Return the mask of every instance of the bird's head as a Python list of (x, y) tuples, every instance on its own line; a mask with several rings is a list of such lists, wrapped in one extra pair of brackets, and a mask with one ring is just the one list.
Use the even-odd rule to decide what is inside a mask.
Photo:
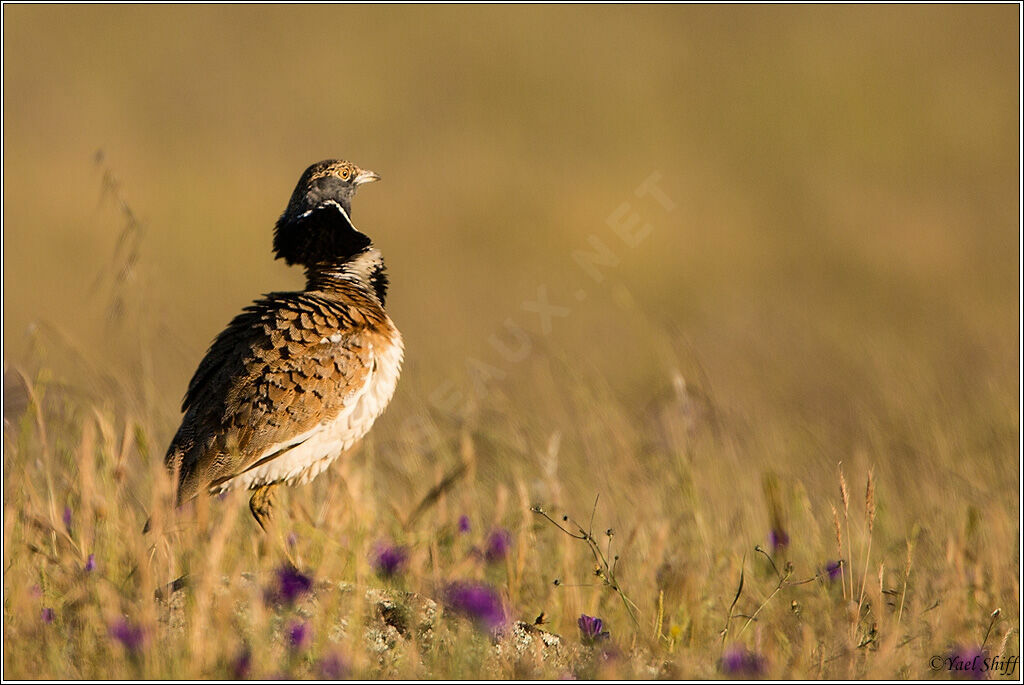
[(275, 226), (274, 247), (277, 258), (284, 258), (288, 264), (302, 264), (307, 266), (346, 260), (370, 246), (370, 239), (355, 228), (351, 219), (351, 201), (358, 186), (381, 179), (377, 174), (342, 160), (324, 160), (308, 167), (300, 178), (286, 209)]

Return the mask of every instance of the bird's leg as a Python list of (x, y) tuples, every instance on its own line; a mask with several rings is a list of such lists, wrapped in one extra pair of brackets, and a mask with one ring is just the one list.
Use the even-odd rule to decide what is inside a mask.
[(271, 513), (274, 503), (275, 490), (278, 484), (274, 483), (259, 486), (249, 500), (250, 509), (254, 518), (266, 535), (259, 543), (260, 552), (261, 556), (269, 552), (269, 547), (278, 546), (292, 566), (298, 568), (287, 545), (281, 537), (280, 530), (276, 536), (269, 529), (271, 517)]
[(256, 487), (254, 494), (251, 496), (249, 504), (251, 512), (256, 521), (264, 532), (267, 532), (267, 525), (270, 519), (274, 501), (274, 490), (278, 484), (272, 483)]

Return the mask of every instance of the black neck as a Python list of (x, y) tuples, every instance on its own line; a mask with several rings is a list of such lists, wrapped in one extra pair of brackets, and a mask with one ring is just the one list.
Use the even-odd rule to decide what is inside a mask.
[(383, 258), (379, 250), (371, 245), (341, 262), (322, 262), (306, 267), (306, 290), (331, 291), (341, 286), (356, 283), (372, 291), (383, 307), (386, 297), (389, 283)]
[(328, 201), (312, 209), (296, 214), (289, 210), (276, 223), (274, 235), (274, 248), (277, 258), (283, 259), (290, 265), (299, 264), (312, 268), (322, 265), (340, 265), (371, 247), (371, 240), (352, 225), (348, 209), (335, 201)]

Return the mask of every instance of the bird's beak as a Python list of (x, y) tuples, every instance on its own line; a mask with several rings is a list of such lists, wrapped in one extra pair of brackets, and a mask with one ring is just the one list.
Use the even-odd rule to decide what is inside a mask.
[(380, 176), (376, 173), (372, 171), (359, 169), (359, 171), (353, 180), (354, 185), (359, 185), (380, 180)]

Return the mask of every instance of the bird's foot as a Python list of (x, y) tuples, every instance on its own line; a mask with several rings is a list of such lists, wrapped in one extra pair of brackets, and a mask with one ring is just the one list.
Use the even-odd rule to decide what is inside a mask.
[(271, 514), (274, 503), (275, 490), (278, 484), (275, 483), (258, 487), (250, 499), (250, 509), (254, 518), (266, 535), (259, 543), (260, 556), (267, 555), (272, 547), (279, 547), (288, 561), (293, 567), (298, 568), (297, 564), (288, 545), (282, 537), (279, 529), (276, 533), (271, 531)]
[(264, 532), (268, 532), (268, 527), (274, 502), (274, 491), (278, 484), (274, 483), (260, 486), (256, 488), (254, 494), (251, 496), (249, 504), (251, 512), (256, 521)]

